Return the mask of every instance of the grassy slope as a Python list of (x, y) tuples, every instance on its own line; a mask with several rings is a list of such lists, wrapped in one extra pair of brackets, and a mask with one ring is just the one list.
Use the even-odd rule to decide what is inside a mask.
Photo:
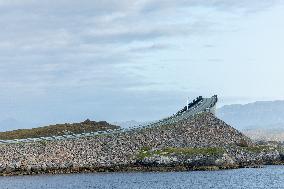
[(55, 136), (73, 133), (77, 134), (78, 133), (90, 132), (103, 131), (110, 129), (116, 129), (120, 127), (118, 126), (112, 125), (104, 121), (97, 122), (88, 120), (85, 121), (80, 123), (76, 123), (68, 124), (70, 123), (52, 125), (48, 126), (41, 127), (29, 129), (22, 129), (11, 131), (4, 132), (0, 132), (0, 140), (18, 139), (29, 138), (33, 138), (51, 136)]
[(209, 156), (221, 154), (225, 151), (221, 148), (211, 147), (205, 148), (207, 147), (199, 148), (166, 148), (158, 150), (155, 150), (153, 151), (146, 147), (142, 149), (141, 149), (137, 157), (137, 159), (141, 160), (145, 158), (146, 157), (150, 157), (154, 155), (166, 155), (166, 156), (171, 154), (182, 155), (189, 155), (187, 156), (196, 155), (211, 155)]

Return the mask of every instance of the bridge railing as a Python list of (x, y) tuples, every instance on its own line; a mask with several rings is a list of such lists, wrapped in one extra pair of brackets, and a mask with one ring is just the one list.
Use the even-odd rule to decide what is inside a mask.
[(172, 124), (188, 118), (192, 117), (196, 114), (202, 112), (204, 112), (213, 107), (214, 107), (218, 100), (217, 95), (215, 95), (210, 98), (206, 98), (198, 97), (197, 100), (193, 101), (195, 103), (192, 103), (189, 109), (185, 111), (180, 114), (173, 114), (173, 115), (147, 125), (140, 125), (138, 126), (125, 129), (120, 128), (120, 129), (101, 131), (84, 133), (76, 134), (72, 134), (57, 136), (53, 136), (34, 138), (19, 139), (7, 140), (0, 140), (0, 144), (24, 143), (31, 142), (48, 141), (76, 139), (79, 139), (83, 137), (90, 137), (97, 136), (105, 134), (117, 134), (125, 132), (131, 132), (136, 131), (140, 129), (145, 129), (153, 127), (157, 127), (163, 125)]

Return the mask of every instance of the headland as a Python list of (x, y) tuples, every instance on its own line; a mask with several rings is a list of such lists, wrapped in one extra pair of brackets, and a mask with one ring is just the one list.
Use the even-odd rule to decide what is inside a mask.
[(247, 167), (258, 167), (265, 164), (282, 164), (284, 157), (283, 149), (280, 145), (256, 144), (240, 132), (214, 116), (215, 108), (218, 99), (216, 95), (210, 98), (199, 97), (172, 116), (150, 124), (146, 126), (123, 130), (117, 128), (111, 131), (95, 132), (57, 136), (48, 136), (36, 138), (6, 140), (2, 140), (0, 146), (0, 175), (26, 175), (46, 173), (63, 173), (96, 172), (139, 171), (177, 171), (200, 170), (214, 170)]

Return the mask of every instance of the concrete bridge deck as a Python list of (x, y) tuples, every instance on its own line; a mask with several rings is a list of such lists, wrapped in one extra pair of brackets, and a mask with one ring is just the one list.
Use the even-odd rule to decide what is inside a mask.
[(0, 140), (0, 144), (5, 144), (20, 143), (25, 142), (23, 143), (32, 142), (47, 141), (62, 140), (66, 140), (75, 139), (83, 137), (90, 137), (99, 135), (104, 134), (114, 134), (122, 132), (130, 132), (137, 129), (142, 129), (146, 128), (175, 123), (185, 119), (188, 119), (199, 113), (205, 112), (209, 112), (214, 113), (215, 111), (215, 107), (218, 100), (217, 95), (215, 95), (210, 98), (205, 98), (201, 97), (198, 101), (199, 102), (195, 104), (186, 110), (179, 114), (175, 114), (166, 118), (160, 120), (149, 124), (145, 126), (138, 126), (133, 128), (125, 129), (112, 130), (93, 132), (88, 133), (74, 134), (58, 136), (41, 137), (37, 138), (16, 139), (10, 140)]

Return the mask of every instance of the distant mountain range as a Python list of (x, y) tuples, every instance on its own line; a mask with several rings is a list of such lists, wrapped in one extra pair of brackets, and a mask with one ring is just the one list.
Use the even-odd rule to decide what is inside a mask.
[(238, 129), (251, 129), (262, 128), (266, 129), (271, 128), (283, 128), (284, 124), (284, 101), (260, 101), (256, 102), (243, 105), (238, 104), (230, 105), (226, 105), (218, 109), (217, 113), (217, 117), (221, 118), (221, 119), (230, 124)]
[(230, 105), (226, 105), (222, 107), (217, 110), (217, 117), (218, 117), (234, 127), (242, 131), (247, 135), (252, 138), (256, 139), (275, 140), (284, 140), (284, 101), (278, 101), (260, 101), (243, 105), (239, 104)]

